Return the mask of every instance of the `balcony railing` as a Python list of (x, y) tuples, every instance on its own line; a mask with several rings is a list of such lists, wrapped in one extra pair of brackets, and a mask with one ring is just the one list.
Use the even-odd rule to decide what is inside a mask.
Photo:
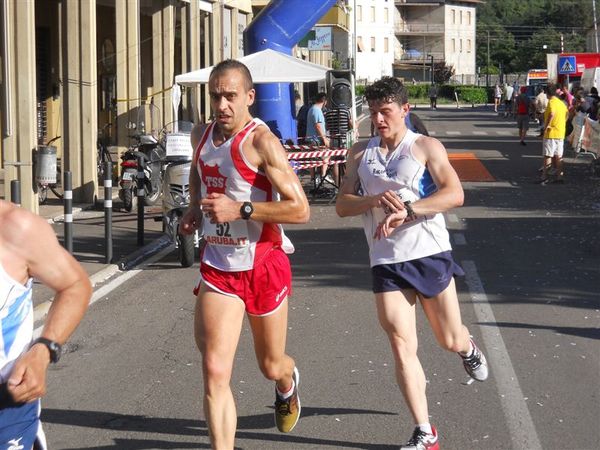
[(444, 60), (444, 52), (422, 52), (412, 50), (414, 51), (408, 51), (404, 53), (399, 55), (395, 55), (396, 62), (429, 63), (431, 62), (431, 56), (433, 56), (434, 61), (440, 61)]
[(433, 24), (425, 22), (395, 22), (395, 33), (435, 33), (442, 34), (445, 32), (445, 28), (444, 24)]

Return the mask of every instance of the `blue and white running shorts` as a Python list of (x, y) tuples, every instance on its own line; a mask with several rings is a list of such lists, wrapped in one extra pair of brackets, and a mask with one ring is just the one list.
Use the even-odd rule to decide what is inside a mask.
[[(0, 396), (0, 450), (29, 450), (33, 448), (41, 450), (46, 449), (45, 437), (41, 425), (39, 417), (41, 408), (39, 399), (33, 402), (16, 404), (5, 396)], [(0, 385), (0, 389), (4, 386)]]
[(454, 276), (464, 276), (464, 271), (454, 260), (450, 250), (433, 255), (414, 260), (397, 263), (377, 265), (371, 268), (372, 276), (372, 288), (374, 293), (390, 292), (405, 289), (414, 289), (420, 293), (426, 298), (434, 297), (446, 289)]

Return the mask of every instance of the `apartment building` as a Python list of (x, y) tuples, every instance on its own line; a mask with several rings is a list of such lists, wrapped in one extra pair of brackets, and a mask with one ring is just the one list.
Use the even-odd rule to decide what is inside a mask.
[(385, 75), (389, 76), (393, 75), (393, 69), (396, 41), (394, 30), (395, 6), (393, 0), (354, 0), (352, 5), (356, 27), (356, 81), (371, 82)]
[(407, 80), (428, 81), (432, 79), (431, 69), (438, 63), (443, 63), (454, 68), (454, 81), (465, 84), (476, 83), (476, 7), (480, 0), (395, 0), (395, 35), (398, 43), (394, 59), (394, 75)]

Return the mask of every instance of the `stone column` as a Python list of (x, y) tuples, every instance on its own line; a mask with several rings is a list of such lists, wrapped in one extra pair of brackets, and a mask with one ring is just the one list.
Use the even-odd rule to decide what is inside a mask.
[(36, 98), (35, 32), (35, 2), (31, 0), (5, 0), (2, 5), (5, 26), (4, 35), (6, 53), (3, 58), (8, 70), (6, 72), (7, 79), (3, 79), (5, 101), (3, 105), (4, 124), (3, 129), (3, 145), (5, 168), (4, 198), (10, 201), (10, 181), (20, 179), (22, 207), (38, 214), (38, 200), (34, 192), (33, 153), (37, 143)]
[(173, 121), (174, 113), (171, 98), (171, 92), (170, 88), (174, 81), (175, 6), (172, 0), (153, 0), (154, 12), (152, 18), (153, 64), (153, 84), (154, 102), (160, 108), (162, 120), (161, 127)]
[(96, 165), (97, 115), (97, 63), (96, 40), (96, 0), (89, 0), (84, 2), (70, 1), (64, 3), (62, 14), (65, 29), (63, 35), (63, 71), (64, 75), (63, 80), (64, 97), (63, 104), (63, 172), (69, 169), (72, 173), (74, 201), (92, 203), (98, 195), (98, 185)]
[(116, 68), (117, 90), (117, 142), (119, 155), (129, 146), (129, 131), (126, 126), (130, 119), (128, 111), (140, 105), (140, 52), (139, 37), (140, 15), (139, 0), (115, 1), (116, 33)]

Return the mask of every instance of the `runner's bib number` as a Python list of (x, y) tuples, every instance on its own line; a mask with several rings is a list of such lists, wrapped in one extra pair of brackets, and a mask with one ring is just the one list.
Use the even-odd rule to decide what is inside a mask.
[(247, 222), (240, 220), (222, 223), (211, 223), (209, 218), (205, 217), (203, 226), (204, 230), (204, 237), (207, 243), (211, 245), (215, 245), (231, 247), (248, 247), (250, 244)]

